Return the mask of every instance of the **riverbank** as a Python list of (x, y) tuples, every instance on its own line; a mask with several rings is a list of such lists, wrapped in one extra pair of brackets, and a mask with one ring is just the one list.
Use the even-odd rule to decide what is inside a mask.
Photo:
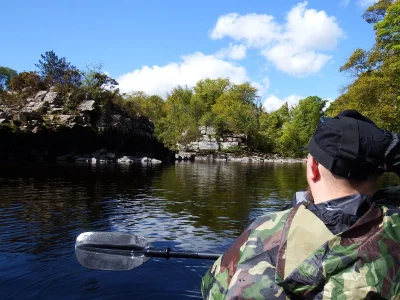
[(294, 158), (284, 157), (279, 154), (275, 153), (265, 153), (246, 151), (240, 151), (238, 152), (180, 152), (175, 154), (175, 159), (178, 161), (217, 161), (236, 162), (240, 162), (251, 163), (256, 162), (260, 163), (265, 162), (280, 162), (295, 163), (304, 162), (307, 160), (304, 158)]

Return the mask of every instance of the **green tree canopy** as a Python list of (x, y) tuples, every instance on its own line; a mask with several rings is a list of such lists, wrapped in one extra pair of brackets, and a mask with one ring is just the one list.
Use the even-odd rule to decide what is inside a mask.
[(325, 107), (327, 101), (315, 96), (311, 96), (299, 101), (298, 105), (293, 108), (290, 114), (291, 116), (290, 121), (286, 123), (286, 125), (280, 138), (280, 152), (290, 156), (301, 156), (300, 148), (306, 146), (310, 140), (318, 125), (320, 119), (324, 114), (323, 110)]

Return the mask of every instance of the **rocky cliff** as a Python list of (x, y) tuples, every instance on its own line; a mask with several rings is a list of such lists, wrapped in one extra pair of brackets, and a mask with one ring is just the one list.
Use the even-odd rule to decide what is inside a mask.
[(40, 160), (55, 159), (61, 156), (70, 155), (72, 159), (78, 159), (80, 154), (95, 158), (91, 153), (99, 153), (99, 149), (106, 149), (106, 152), (115, 154), (111, 160), (116, 160), (119, 156), (140, 157), (145, 156), (165, 160), (171, 157), (172, 153), (162, 144), (153, 137), (154, 125), (149, 119), (139, 116), (131, 117), (122, 108), (110, 101), (100, 106), (95, 100), (87, 99), (77, 104), (74, 109), (54, 90), (39, 92), (33, 97), (26, 100), (21, 106), (12, 108), (0, 106), (0, 159), (5, 160), (21, 159), (26, 160)]

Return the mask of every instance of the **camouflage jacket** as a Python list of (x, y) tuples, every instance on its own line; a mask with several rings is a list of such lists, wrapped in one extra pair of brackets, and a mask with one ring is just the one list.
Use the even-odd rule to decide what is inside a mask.
[(203, 299), (400, 299), (400, 209), (386, 207), (375, 204), (352, 226), (348, 230), (335, 235), (327, 229), (324, 223), (303, 205), (300, 204), (291, 209), (259, 217), (248, 227), (228, 250), (219, 258), (205, 275), (202, 284)]

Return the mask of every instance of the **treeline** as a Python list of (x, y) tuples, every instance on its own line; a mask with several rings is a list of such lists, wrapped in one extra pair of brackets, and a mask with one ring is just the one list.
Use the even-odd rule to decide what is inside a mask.
[(213, 126), (219, 136), (230, 134), (245, 134), (250, 150), (279, 153), (289, 156), (298, 156), (303, 154), (298, 150), (307, 144), (320, 119), (324, 115), (333, 116), (343, 109), (356, 109), (376, 121), (378, 125), (386, 129), (400, 131), (400, 0), (381, 0), (367, 9), (363, 16), (368, 23), (374, 24), (376, 43), (370, 51), (356, 49), (349, 59), (339, 70), (354, 75), (354, 81), (343, 89), (343, 94), (326, 109), (327, 102), (316, 95), (301, 100), (298, 105), (290, 106), (286, 103), (276, 111), (268, 113), (263, 109), (255, 87), (249, 83), (235, 84), (224, 78), (200, 80), (193, 88), (179, 86), (173, 89), (164, 99), (156, 95), (148, 95), (143, 92), (122, 93), (116, 88), (119, 83), (102, 72), (101, 65), (90, 65), (84, 70), (79, 70), (63, 58), (59, 58), (53, 51), (47, 52), (43, 55), (36, 66), (39, 70), (19, 73), (11, 69), (0, 66), (0, 100), (3, 105), (13, 106), (19, 105), (39, 90), (53, 87), (58, 92), (62, 94), (66, 104), (66, 109), (70, 114), (83, 99), (93, 99), (103, 106), (107, 100), (117, 104), (131, 116), (145, 116), (152, 120), (155, 126), (155, 136), (171, 149), (176, 149), (178, 144), (184, 144), (194, 140), (200, 136), (199, 126)]

